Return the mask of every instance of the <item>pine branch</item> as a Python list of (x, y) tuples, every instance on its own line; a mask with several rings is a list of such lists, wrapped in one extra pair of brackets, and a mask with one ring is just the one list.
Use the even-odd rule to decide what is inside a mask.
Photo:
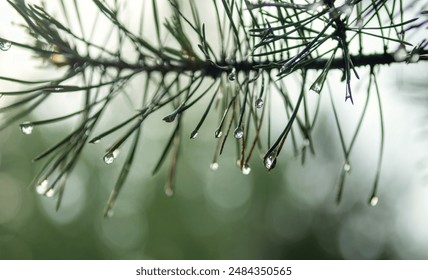
[[(260, 62), (241, 61), (231, 63), (228, 61), (219, 61), (214, 64), (210, 61), (206, 62), (200, 61), (188, 61), (181, 65), (155, 65), (133, 64), (122, 61), (102, 60), (97, 60), (86, 57), (73, 60), (73, 61), (82, 64), (88, 64), (94, 67), (113, 68), (119, 70), (133, 70), (146, 73), (158, 72), (163, 74), (172, 73), (195, 72), (203, 72), (208, 76), (214, 78), (219, 78), (222, 74), (230, 72), (230, 69), (234, 69), (238, 72), (244, 72), (248, 73), (252, 71), (256, 71), (262, 68), (268, 70), (280, 70), (281, 66), (275, 65), (277, 62), (268, 60)], [(420, 61), (428, 61), (428, 49), (420, 49), (414, 53), (410, 52), (397, 59), (397, 52), (378, 54), (350, 55), (354, 67), (362, 67), (367, 66), (372, 67), (382, 65), (388, 65), (398, 63), (414, 63)], [(303, 66), (307, 70), (323, 70), (328, 63), (329, 59), (320, 58), (308, 62)], [(345, 61), (341, 58), (335, 58), (329, 65), (329, 69), (344, 69), (345, 65)], [(420, 57), (416, 61), (412, 61), (416, 55)], [(221, 68), (216, 65), (221, 65)]]
[[(428, 58), (428, 38), (417, 41), (410, 38), (423, 36), (428, 24), (428, 13), (425, 6), (416, 0), (404, 6), (402, 1), (374, 0), (370, 1), (348, 0), (340, 5), (335, 1), (260, 1), (226, 0), (203, 3), (215, 13), (217, 30), (206, 30), (201, 6), (194, 1), (187, 2), (188, 13), (177, 0), (169, 0), (172, 14), (161, 23), (158, 2), (152, 1), (152, 8), (141, 11), (138, 32), (121, 21), (123, 8), (120, 1), (91, 0), (99, 12), (88, 31), (83, 24), (80, 12), (82, 2), (74, 1), (70, 7), (62, 0), (58, 0), (62, 9), (63, 17), (48, 13), (48, 7), (29, 4), (20, 0), (8, 2), (23, 19), (23, 26), (33, 40), (25, 43), (0, 37), (0, 50), (6, 51), (13, 46), (25, 49), (54, 69), (64, 69), (61, 78), (29, 81), (19, 77), (0, 77), (5, 82), (26, 85), (24, 89), (1, 93), (12, 101), (0, 109), (0, 114), (8, 115), (0, 125), (0, 130), (25, 117), (38, 108), (53, 94), (79, 92), (85, 95), (84, 103), (72, 113), (37, 121), (25, 121), (19, 125), (24, 134), (31, 134), (34, 128), (76, 118), (76, 129), (36, 157), (34, 161), (46, 160), (34, 182), (36, 191), (47, 196), (57, 196), (59, 207), (67, 180), (87, 143), (95, 144), (109, 136), (116, 136), (102, 158), (106, 164), (112, 164), (127, 141), (132, 141), (127, 158), (109, 199), (105, 214), (109, 217), (134, 161), (144, 125), (150, 116), (165, 107), (172, 111), (162, 120), (177, 123), (154, 169), (156, 173), (169, 157), (170, 169), (166, 193), (172, 196), (183, 135), (182, 115), (191, 111), (194, 106), (205, 106), (204, 112), (189, 137), (194, 140), (209, 114), (216, 110), (220, 121), (213, 134), (216, 140), (216, 153), (211, 164), (213, 170), (218, 168), (218, 160), (227, 142), (235, 141), (239, 169), (246, 175), (250, 172), (250, 159), (256, 150), (264, 154), (264, 165), (269, 171), (275, 167), (286, 140), (290, 137), (296, 154), (298, 139), (302, 141), (302, 163), (306, 158), (306, 151), (315, 152), (312, 133), (317, 119), (320, 100), (315, 111), (311, 113), (307, 105), (308, 89), (321, 94), (329, 84), (330, 70), (338, 69), (343, 72), (345, 100), (353, 101), (352, 88), (361, 81), (356, 69), (369, 66), (370, 74), (366, 105), (374, 82), (376, 86), (381, 124), (381, 151), (369, 204), (376, 205), (384, 141), (381, 95), (377, 86), (375, 69), (394, 63), (424, 63)], [(106, 110), (112, 106), (118, 95), (132, 99), (128, 94), (130, 81), (137, 78), (142, 79), (145, 87), (130, 103), (138, 109), (128, 118), (100, 133), (96, 129)], [(350, 154), (363, 119), (362, 115), (349, 145), (344, 139), (335, 105), (331, 100), (345, 162), (339, 176), (337, 199), (341, 198), (346, 175), (350, 169)], [(280, 136), (272, 139), (270, 111), (265, 104), (272, 103), (273, 94), (281, 95), (288, 120)], [(297, 101), (284, 81), (289, 74), (297, 77), (301, 82)], [(94, 32), (99, 29), (99, 17), (104, 17), (110, 24), (101, 28), (109, 31), (104, 41), (94, 41)], [(142, 31), (144, 24), (151, 24), (155, 32), (155, 41), (145, 38)], [(380, 44), (379, 49), (367, 51), (366, 40), (377, 40)], [(206, 35), (218, 33), (219, 46)], [(153, 22), (144, 22), (145, 12), (153, 14)], [(124, 50), (125, 44), (135, 50), (134, 57)], [(308, 72), (319, 72), (318, 76), (313, 80)], [(116, 45), (111, 43), (112, 34), (117, 34)], [(71, 20), (77, 21), (78, 28), (71, 28)], [(420, 8), (416, 16), (410, 13)], [(209, 100), (208, 104), (203, 103), (204, 97)]]

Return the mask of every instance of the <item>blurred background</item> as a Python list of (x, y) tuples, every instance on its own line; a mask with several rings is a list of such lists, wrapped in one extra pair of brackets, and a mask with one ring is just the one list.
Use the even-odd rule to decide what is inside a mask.
[[(320, 116), (313, 136), (316, 155), (309, 155), (304, 166), (289, 148), (281, 155), (276, 169), (268, 173), (258, 158), (254, 156), (250, 174), (245, 175), (236, 167), (233, 145), (225, 148), (231, 150), (220, 158), (218, 171), (209, 169), (215, 146), (213, 135), (217, 121), (216, 115), (210, 116), (195, 141), (185, 137), (177, 171), (176, 192), (172, 198), (164, 194), (168, 163), (155, 177), (150, 175), (173, 127), (161, 120), (168, 110), (161, 112), (144, 127), (143, 138), (129, 178), (117, 201), (113, 218), (103, 218), (105, 204), (120, 170), (120, 157), (111, 166), (102, 162), (103, 150), (108, 143), (87, 146), (66, 188), (62, 207), (56, 212), (54, 199), (38, 195), (30, 184), (40, 166), (32, 163), (32, 158), (54, 143), (73, 127), (73, 122), (39, 127), (30, 135), (23, 135), (18, 126), (22, 121), (41, 119), (59, 114), (65, 108), (78, 102), (73, 94), (63, 94), (21, 121), (0, 132), (0, 259), (428, 259), (428, 155), (426, 151), (428, 130), (426, 122), (428, 104), (427, 87), (427, 63), (382, 66), (379, 77), (385, 123), (385, 149), (379, 186), (379, 201), (375, 208), (368, 205), (376, 168), (379, 146), (379, 121), (377, 105), (373, 97), (351, 158), (351, 173), (347, 176), (342, 203), (335, 204), (335, 188), (344, 160), (330, 103), (326, 94), (322, 95)], [(0, 52), (0, 75), (34, 80), (55, 75), (58, 69), (44, 66), (41, 60), (33, 57), (31, 53), (13, 46), (8, 52)], [(344, 85), (334, 85), (336, 105), (348, 142), (363, 106), (366, 92), (365, 83), (354, 95), (355, 106), (344, 100)], [(16, 23), (23, 21), (3, 0), (0, 4), (1, 35), (24, 43), (30, 39)], [(127, 115), (128, 108), (125, 100), (119, 99), (102, 124), (99, 131)], [(185, 133), (189, 134), (203, 111), (203, 107), (187, 114)], [(0, 80), (0, 91), (15, 90), (11, 85)], [(86, 16), (93, 14), (94, 6), (87, 4)], [(133, 83), (132, 88), (141, 88), (143, 81)], [(360, 75), (368, 77), (368, 69), (361, 69)], [(146, 25), (148, 37), (154, 28)], [(4, 96), (0, 101), (0, 106), (8, 102)], [(279, 132), (284, 124), (280, 123), (275, 130)]]

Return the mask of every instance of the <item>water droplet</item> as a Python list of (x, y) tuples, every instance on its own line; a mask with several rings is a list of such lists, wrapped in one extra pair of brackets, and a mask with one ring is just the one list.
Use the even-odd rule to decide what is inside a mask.
[(11, 42), (3, 40), (1, 40), (0, 43), (0, 50), (4, 51), (8, 51), (11, 48), (12, 44)]
[(343, 167), (343, 170), (347, 173), (349, 173), (351, 170), (351, 165), (347, 162), (346, 162)]
[(192, 132), (190, 136), (191, 139), (195, 139), (197, 137), (198, 133), (199, 132), (195, 130), (195, 131)]
[(111, 152), (110, 152), (106, 154), (105, 155), (103, 158), (104, 162), (107, 164), (112, 164), (114, 161), (115, 157), (113, 153)]
[(213, 162), (210, 164), (210, 168), (213, 172), (214, 171), (218, 170), (219, 164), (217, 162)]
[(114, 215), (114, 210), (112, 209), (108, 209), (107, 214), (106, 212), (106, 216), (109, 218), (112, 218)]
[(20, 128), (23, 134), (28, 135), (30, 135), (32, 132), (34, 127), (33, 126), (30, 122), (25, 122), (20, 125)]
[(249, 165), (248, 164), (244, 164), (244, 166), (242, 168), (242, 173), (245, 175), (249, 175), (251, 171), (251, 169)]
[(100, 139), (96, 139), (90, 143), (95, 144), (101, 143), (100, 142), (101, 140)]
[(0, 98), (4, 97), (2, 96), (4, 95), (0, 93)]
[(174, 190), (173, 189), (168, 187), (168, 188), (165, 189), (165, 193), (168, 197), (172, 197), (174, 194)]
[(400, 46), (396, 52), (395, 52), (393, 56), (394, 56), (395, 61), (400, 62), (400, 61), (404, 61), (406, 59), (407, 55), (407, 53), (404, 46)]
[(39, 194), (43, 195), (47, 191), (48, 185), (48, 180), (46, 179), (44, 180), (43, 180), (40, 184), (36, 186), (36, 192)]
[(215, 138), (220, 138), (222, 135), (222, 131), (220, 130), (216, 130), (215, 133)]
[(359, 18), (356, 23), (357, 27), (360, 29), (364, 27), (364, 22), (363, 18)]
[(237, 127), (234, 131), (234, 137), (237, 139), (241, 139), (243, 137), (244, 133), (243, 129), (241, 127)]
[(311, 10), (315, 12), (321, 12), (325, 7), (324, 3), (322, 2), (324, 1), (319, 1), (314, 3), (309, 6), (309, 10)]
[(49, 198), (54, 196), (55, 192), (56, 191), (52, 188), (50, 188), (45, 194), (46, 197), (50, 197)]
[(377, 205), (379, 200), (377, 196), (372, 196), (370, 200), (370, 205), (374, 207), (375, 206)]
[(342, 15), (342, 20), (344, 20), (350, 17), (352, 13), (353, 9), (353, 6), (352, 5), (344, 4), (346, 5), (342, 5), (339, 9), (340, 9), (341, 17)]
[(231, 81), (235, 81), (236, 79), (236, 70), (234, 67), (230, 73), (229, 72), (228, 79)]
[(338, 17), (342, 14), (341, 13), (338, 9), (338, 8), (333, 7), (329, 9), (330, 17), (334, 19), (340, 18)]
[(260, 98), (258, 98), (255, 102), (255, 107), (258, 109), (262, 108), (264, 104), (263, 100)]
[(420, 57), (421, 56), (417, 53), (413, 53), (410, 57), (408, 61), (410, 62), (408, 63), (415, 63), (419, 61)]
[(311, 86), (310, 90), (311, 90), (319, 94), (320, 93), (322, 88), (320, 83), (318, 81), (316, 82)]
[(269, 170), (275, 167), (276, 162), (276, 158), (272, 155), (270, 155), (266, 157), (264, 161), (265, 168), (267, 168)]
[(164, 121), (170, 123), (168, 122), (173, 122), (176, 118), (177, 114), (175, 113), (173, 113), (169, 115), (164, 117), (163, 119)]
[(307, 147), (310, 146), (310, 140), (307, 138), (306, 137), (303, 141), (303, 146)]

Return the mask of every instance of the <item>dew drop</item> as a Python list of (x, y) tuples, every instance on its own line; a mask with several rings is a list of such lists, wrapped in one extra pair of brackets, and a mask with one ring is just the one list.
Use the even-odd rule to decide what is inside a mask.
[(264, 162), (265, 168), (269, 169), (268, 170), (272, 169), (275, 165), (276, 158), (273, 157), (275, 156), (270, 155), (269, 156), (265, 158)]
[(236, 79), (236, 70), (234, 67), (230, 73), (229, 73), (228, 77), (229, 81), (235, 81)]
[(377, 205), (379, 200), (377, 196), (372, 196), (370, 200), (370, 205), (374, 207), (375, 206)]
[(92, 144), (96, 144), (100, 143), (101, 140), (100, 139), (96, 139), (96, 140), (92, 142)]
[(404, 46), (400, 46), (398, 50), (395, 52), (393, 56), (394, 56), (395, 61), (400, 62), (400, 61), (404, 61), (406, 59), (407, 55), (407, 53)]
[(306, 137), (303, 141), (303, 146), (306, 147), (310, 146), (310, 140), (307, 138)]
[(213, 162), (210, 164), (210, 168), (213, 172), (214, 171), (218, 170), (219, 164), (217, 162)]
[(242, 173), (245, 175), (249, 175), (251, 171), (251, 169), (249, 165), (248, 164), (244, 164), (244, 166), (242, 168)]
[(11, 42), (3, 40), (1, 40), (0, 43), (0, 50), (4, 51), (8, 51), (11, 48), (12, 44)]
[(48, 185), (48, 180), (46, 179), (44, 180), (43, 180), (40, 184), (36, 186), (36, 192), (39, 194), (43, 195), (47, 191)]
[(347, 173), (349, 173), (351, 170), (351, 165), (347, 162), (346, 162), (343, 167), (343, 170)]
[(165, 193), (168, 197), (172, 197), (174, 194), (174, 190), (173, 189), (168, 187), (168, 188), (165, 189)]
[(324, 6), (323, 1), (319, 1), (314, 3), (309, 6), (309, 10), (311, 10), (315, 12), (320, 12), (325, 8), (325, 4)]
[(34, 127), (33, 126), (30, 122), (25, 122), (20, 125), (21, 132), (26, 135), (30, 135), (32, 132)]
[(352, 13), (353, 9), (353, 6), (346, 4), (342, 6), (338, 9), (340, 9), (340, 13), (342, 14), (343, 20), (350, 17)]
[(108, 218), (112, 218), (114, 215), (114, 210), (113, 209), (109, 209), (106, 214), (106, 215)]
[(103, 158), (104, 162), (107, 164), (112, 164), (114, 161), (115, 157), (113, 153), (111, 152), (110, 152), (106, 154), (105, 155)]
[(262, 108), (264, 104), (263, 100), (260, 98), (258, 98), (255, 102), (255, 107), (258, 109)]
[(356, 23), (357, 27), (360, 29), (364, 27), (364, 22), (363, 18), (359, 18)]
[(409, 63), (415, 63), (419, 61), (420, 57), (421, 56), (417, 53), (415, 53), (411, 55), (409, 59)]
[(318, 82), (317, 82), (313, 84), (310, 89), (315, 92), (319, 94), (320, 93), (322, 88), (320, 83)]
[(234, 137), (237, 139), (241, 139), (243, 137), (244, 133), (243, 129), (241, 127), (237, 127), (234, 131)]
[(331, 8), (330, 8), (329, 12), (331, 17), (334, 19), (338, 19), (340, 17), (341, 13), (338, 8), (333, 7)]
[(197, 137), (198, 133), (199, 132), (195, 130), (195, 131), (192, 132), (190, 136), (191, 139), (195, 139)]
[(164, 117), (163, 119), (164, 121), (169, 123), (174, 121), (175, 120), (177, 115), (176, 113), (173, 113), (169, 115)]
[(220, 138), (222, 135), (222, 131), (220, 130), (216, 130), (215, 133), (215, 138)]
[(45, 194), (45, 196), (50, 198), (54, 196), (55, 192), (56, 191), (52, 188), (50, 188)]

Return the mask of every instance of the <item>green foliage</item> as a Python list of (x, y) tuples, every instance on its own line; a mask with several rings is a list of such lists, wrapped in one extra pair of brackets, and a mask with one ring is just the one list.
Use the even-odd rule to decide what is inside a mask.
[[(98, 11), (92, 26), (86, 26), (82, 20), (81, 1), (56, 1), (62, 9), (62, 17), (49, 13), (47, 6), (8, 0), (9, 4), (21, 15), (32, 42), (21, 43), (9, 38), (0, 38), (0, 50), (7, 51), (11, 46), (27, 49), (52, 67), (66, 70), (60, 78), (31, 81), (9, 77), (0, 77), (4, 81), (26, 85), (25, 89), (1, 93), (12, 102), (0, 109), (7, 117), (0, 126), (1, 130), (40, 107), (53, 95), (73, 92), (84, 96), (84, 103), (74, 112), (44, 120), (25, 122), (20, 125), (23, 133), (30, 134), (33, 128), (78, 117), (75, 128), (60, 141), (39, 154), (33, 161), (44, 161), (34, 183), (38, 192), (48, 196), (57, 196), (59, 208), (66, 182), (87, 143), (98, 143), (105, 137), (114, 135), (115, 140), (107, 149), (103, 158), (105, 163), (112, 164), (126, 141), (131, 143), (119, 176), (110, 196), (105, 214), (110, 213), (132, 167), (145, 122), (160, 109), (167, 108), (172, 112), (162, 119), (169, 123), (175, 122), (175, 126), (154, 168), (153, 174), (169, 159), (171, 163), (166, 193), (172, 196), (174, 189), (174, 177), (183, 135), (183, 114), (197, 106), (206, 106), (199, 121), (189, 136), (194, 139), (210, 113), (217, 111), (220, 121), (214, 132), (217, 150), (210, 168), (216, 169), (218, 156), (222, 155), (226, 141), (235, 141), (238, 166), (245, 175), (250, 171), (250, 161), (255, 151), (261, 151), (265, 167), (270, 170), (277, 166), (277, 161), (287, 139), (291, 139), (294, 152), (298, 151), (297, 141), (302, 140), (301, 156), (304, 163), (308, 150), (314, 153), (312, 133), (318, 116), (319, 100), (313, 112), (306, 102), (312, 91), (321, 95), (328, 92), (336, 122), (344, 158), (343, 168), (339, 176), (337, 202), (340, 200), (346, 176), (350, 169), (350, 155), (365, 115), (371, 93), (374, 92), (378, 103), (381, 135), (379, 160), (373, 190), (369, 200), (372, 205), (377, 204), (377, 192), (384, 142), (381, 96), (377, 83), (377, 72), (381, 65), (396, 63), (415, 63), (427, 59), (427, 40), (411, 41), (410, 37), (422, 34), (428, 25), (427, 8), (423, 1), (384, 0), (266, 1), (221, 0), (205, 1), (169, 1), (171, 17), (162, 19), (158, 1), (138, 1), (126, 4), (141, 7), (139, 27), (136, 31), (125, 23), (121, 1), (92, 0)], [(341, 70), (345, 100), (354, 103), (352, 88), (360, 82), (357, 69), (364, 66), (370, 67), (370, 72), (364, 109), (349, 144), (345, 140), (329, 87), (332, 69)], [(140, 100), (133, 103), (136, 110), (130, 117), (97, 134), (96, 129), (108, 109), (118, 96), (127, 96), (131, 80), (142, 79), (145, 85), (139, 94)], [(273, 135), (271, 122), (275, 120), (270, 107), (277, 93), (284, 103), (284, 111), (288, 118), (280, 135)], [(299, 80), (300, 89), (296, 98), (286, 82), (289, 76)], [(204, 19), (206, 10), (215, 16), (217, 30), (208, 29)], [(94, 34), (99, 27), (110, 31), (105, 41), (96, 40)], [(146, 24), (154, 27), (156, 38), (152, 40), (143, 35), (143, 28)], [(377, 44), (376, 52), (365, 52), (365, 42), (374, 39)], [(117, 45), (108, 44), (112, 34), (117, 34)], [(100, 26), (100, 17), (106, 18), (111, 26)], [(129, 47), (135, 50), (134, 58), (128, 57)], [(154, 16), (151, 22), (144, 20), (150, 12)], [(310, 72), (319, 73), (314, 79)], [(413, 10), (423, 11), (414, 15)]]

